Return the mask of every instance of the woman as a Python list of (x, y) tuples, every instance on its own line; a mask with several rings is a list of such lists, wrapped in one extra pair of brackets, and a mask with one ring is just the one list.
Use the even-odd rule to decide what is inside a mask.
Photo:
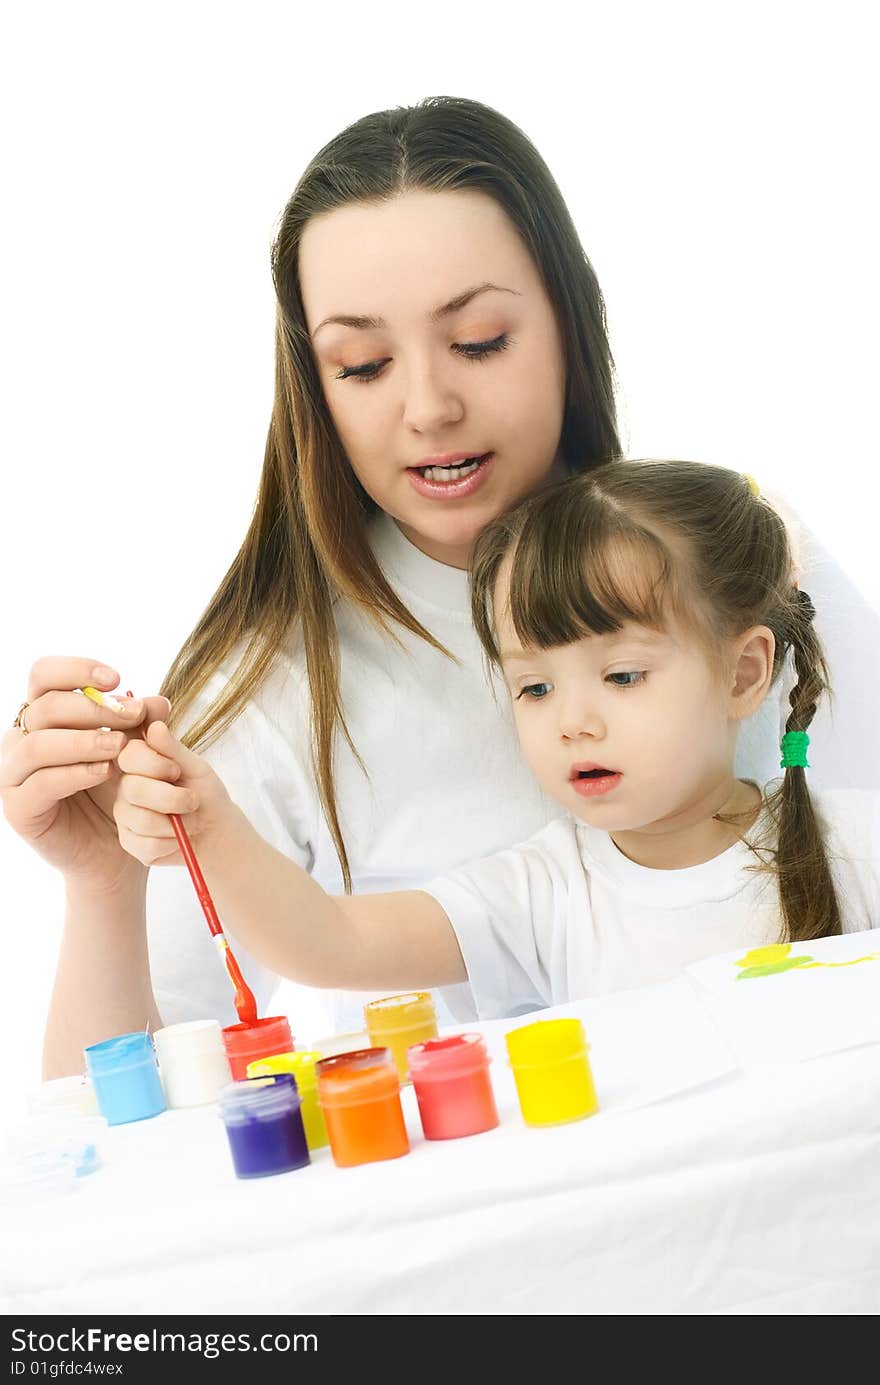
[[(529, 836), (559, 811), (536, 791), (519, 756), (509, 715), (489, 680), (470, 621), (466, 565), (471, 543), (490, 520), (555, 477), (620, 455), (602, 295), (555, 183), (530, 142), (509, 120), (474, 101), (440, 98), (367, 117), (341, 133), (310, 163), (285, 210), (272, 256), (278, 304), (275, 398), (257, 504), (242, 548), (162, 686), (173, 705), (172, 726), (209, 759), (258, 831), (333, 891), (402, 888)], [(44, 1051), (46, 1076), (81, 1070), (83, 1045), (114, 1033), (204, 1015), (233, 1020), (228, 986), (184, 871), (147, 872), (119, 848), (112, 815), (118, 774), (112, 764), (131, 728), (165, 712), (164, 701), (137, 703), (127, 718), (100, 711), (73, 690), (97, 679), (90, 660), (43, 660), (31, 672), (26, 706), (3, 744), (4, 810), (13, 827), (66, 876), (68, 908)], [(271, 1009), (289, 1012), (298, 1040), (359, 1026), (361, 997), (299, 990), (272, 998)], [(768, 704), (743, 735), (736, 773), (764, 782), (778, 766), (778, 708)], [(274, 981), (238, 955), (265, 1013)], [(828, 633), (835, 686), (847, 683)], [(116, 736), (98, 745), (98, 725), (112, 725)]]

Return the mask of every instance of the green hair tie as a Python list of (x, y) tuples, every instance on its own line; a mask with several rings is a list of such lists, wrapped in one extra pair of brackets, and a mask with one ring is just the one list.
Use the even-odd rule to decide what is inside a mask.
[(809, 767), (806, 756), (810, 738), (805, 731), (791, 731), (784, 734), (781, 742), (782, 758), (779, 766), (785, 769), (792, 767)]

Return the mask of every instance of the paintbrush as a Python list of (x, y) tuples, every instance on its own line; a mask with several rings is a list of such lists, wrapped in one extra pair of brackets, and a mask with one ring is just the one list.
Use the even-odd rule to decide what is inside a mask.
[[(179, 815), (171, 813), (169, 817), (182, 855), (210, 930), (233, 987), (235, 1008), (241, 1022), (246, 1025), (254, 1025), (257, 1021), (258, 1015), (255, 997), (245, 982), (240, 969), (223, 931), (221, 924), (187, 832)], [(82, 693), (98, 705), (118, 711), (121, 705), (117, 699), (90, 686), (84, 686)], [(129, 692), (128, 697), (134, 696)]]

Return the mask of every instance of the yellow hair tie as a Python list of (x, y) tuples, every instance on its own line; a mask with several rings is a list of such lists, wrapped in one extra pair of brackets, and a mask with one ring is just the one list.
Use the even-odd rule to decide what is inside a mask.
[(760, 498), (760, 488), (757, 482), (753, 476), (747, 473), (742, 473), (742, 474), (752, 493), (756, 498)]

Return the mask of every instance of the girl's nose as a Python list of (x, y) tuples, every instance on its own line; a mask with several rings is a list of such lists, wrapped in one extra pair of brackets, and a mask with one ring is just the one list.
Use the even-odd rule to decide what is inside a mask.
[(589, 740), (601, 740), (605, 734), (605, 727), (601, 716), (582, 702), (570, 703), (562, 709), (559, 726), (562, 739), (568, 741), (573, 741), (583, 738)]

